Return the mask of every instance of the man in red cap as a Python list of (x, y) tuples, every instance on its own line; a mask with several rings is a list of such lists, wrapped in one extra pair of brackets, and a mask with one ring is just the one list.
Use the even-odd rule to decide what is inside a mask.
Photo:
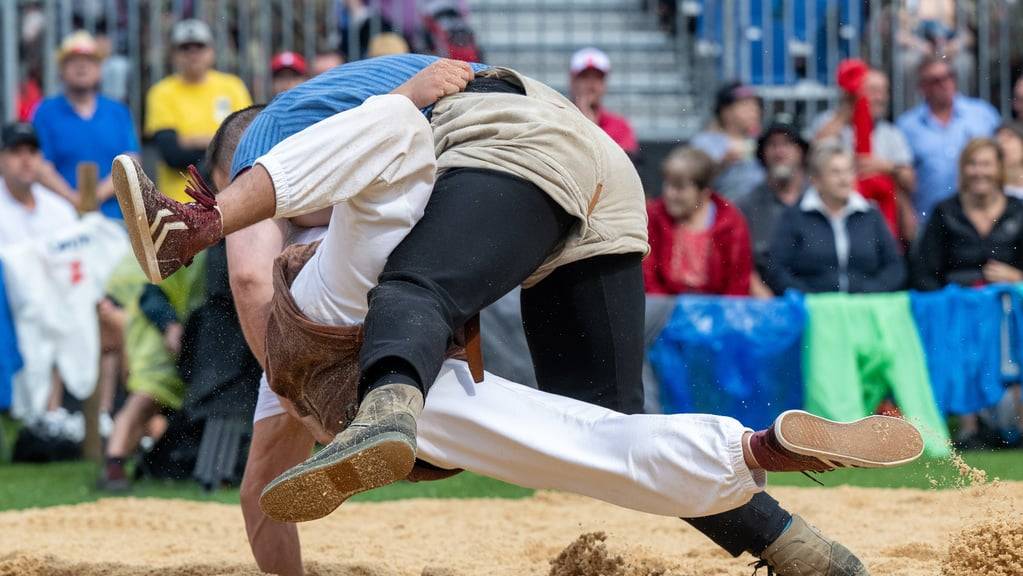
[(571, 99), (588, 119), (594, 122), (603, 130), (633, 158), (637, 153), (639, 148), (633, 129), (626, 118), (610, 112), (603, 107), (602, 101), (607, 89), (607, 76), (611, 69), (610, 60), (604, 52), (595, 48), (583, 48), (574, 54), (570, 63), (571, 85)]
[(308, 79), (306, 60), (299, 54), (290, 50), (276, 54), (271, 61), (272, 81), (273, 96), (294, 87)]

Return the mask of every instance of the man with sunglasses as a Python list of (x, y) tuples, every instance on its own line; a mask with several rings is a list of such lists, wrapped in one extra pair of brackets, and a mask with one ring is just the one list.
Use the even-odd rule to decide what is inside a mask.
[(220, 124), (229, 114), (253, 104), (243, 81), (236, 76), (213, 70), (214, 54), (212, 45), (213, 37), (209, 26), (201, 20), (189, 19), (178, 22), (172, 29), (171, 40), (176, 73), (160, 81), (149, 90), (146, 101), (145, 135), (156, 143), (162, 160), (158, 168), (158, 182), (161, 191), (174, 199), (185, 201), (189, 197), (184, 193), (185, 181), (181, 174), (186, 171), (189, 164), (199, 164), (207, 145)]
[(923, 60), (918, 68), (919, 86), (924, 102), (902, 114), (896, 125), (904, 133), (913, 153), (917, 184), (913, 200), (921, 225), (929, 216), (935, 204), (956, 193), (958, 157), (965, 145), (974, 138), (991, 136), (1002, 120), (996, 109), (986, 102), (959, 93), (953, 70), (945, 60), (933, 56)]

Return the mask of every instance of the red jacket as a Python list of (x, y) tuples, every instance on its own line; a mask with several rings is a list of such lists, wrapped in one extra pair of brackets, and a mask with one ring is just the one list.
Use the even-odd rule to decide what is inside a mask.
[[(657, 199), (648, 202), (648, 229), (651, 251), (643, 263), (646, 292), (650, 294), (673, 294), (694, 293), (749, 296), (752, 265), (752, 247), (747, 225), (740, 211), (716, 194), (711, 194), (716, 210), (715, 221), (707, 232), (709, 236), (706, 266), (703, 282), (698, 285), (689, 284), (679, 278), (678, 271), (671, 268), (678, 267), (675, 243), (679, 236), (678, 226), (667, 212), (663, 200)], [(684, 246), (678, 246), (678, 250), (686, 250)]]
[(625, 152), (631, 155), (635, 155), (639, 151), (639, 146), (632, 128), (628, 121), (623, 117), (601, 108), (598, 114), (597, 121), (598, 126), (608, 134)]

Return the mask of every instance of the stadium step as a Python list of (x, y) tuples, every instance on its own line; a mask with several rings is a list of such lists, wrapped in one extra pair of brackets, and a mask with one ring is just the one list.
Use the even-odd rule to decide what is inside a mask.
[(572, 54), (581, 47), (594, 46), (605, 51), (611, 60), (612, 68), (605, 104), (607, 108), (628, 117), (641, 140), (673, 141), (687, 138), (699, 128), (693, 76), (683, 64), (674, 40), (659, 29), (656, 17), (644, 8), (644, 0), (469, 0), (471, 22), (488, 63), (513, 68), (567, 94), (569, 89), (569, 64)]
[[(533, 45), (496, 46), (484, 42), (483, 45), (488, 62), (494, 64), (515, 61), (519, 68), (532, 67), (559, 69), (567, 74), (570, 58), (579, 45), (565, 46), (558, 49), (547, 47), (541, 49)], [(612, 60), (612, 68), (614, 72), (628, 71), (654, 73), (679, 73), (682, 66), (678, 53), (674, 50), (654, 51), (616, 47), (600, 47)]]

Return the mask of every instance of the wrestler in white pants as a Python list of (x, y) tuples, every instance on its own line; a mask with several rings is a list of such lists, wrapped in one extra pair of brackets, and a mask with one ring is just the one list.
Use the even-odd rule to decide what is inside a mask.
[[(429, 391), (418, 424), (418, 458), (444, 469), (460, 468), (526, 487), (570, 491), (643, 512), (689, 518), (720, 513), (743, 505), (766, 484), (764, 471), (751, 471), (745, 463), (740, 439), (749, 430), (732, 418), (707, 415), (626, 415), (575, 400), (542, 392), (487, 373), (483, 382), (475, 385), (465, 362), (448, 359)], [(331, 325), (361, 324), (368, 310), (367, 295), (385, 265), (387, 257), (421, 217), (433, 188), (435, 168), (432, 133), (424, 116), (402, 95), (372, 97), (364, 105), (324, 120), (283, 141), (256, 162), (269, 171), (277, 193), (278, 217), (292, 217), (333, 205), (330, 223), (317, 251), (296, 278), (291, 289), (296, 303), (311, 319)], [(263, 381), (255, 416), (256, 421), (285, 411)], [(367, 145), (373, 152), (367, 161)]]

